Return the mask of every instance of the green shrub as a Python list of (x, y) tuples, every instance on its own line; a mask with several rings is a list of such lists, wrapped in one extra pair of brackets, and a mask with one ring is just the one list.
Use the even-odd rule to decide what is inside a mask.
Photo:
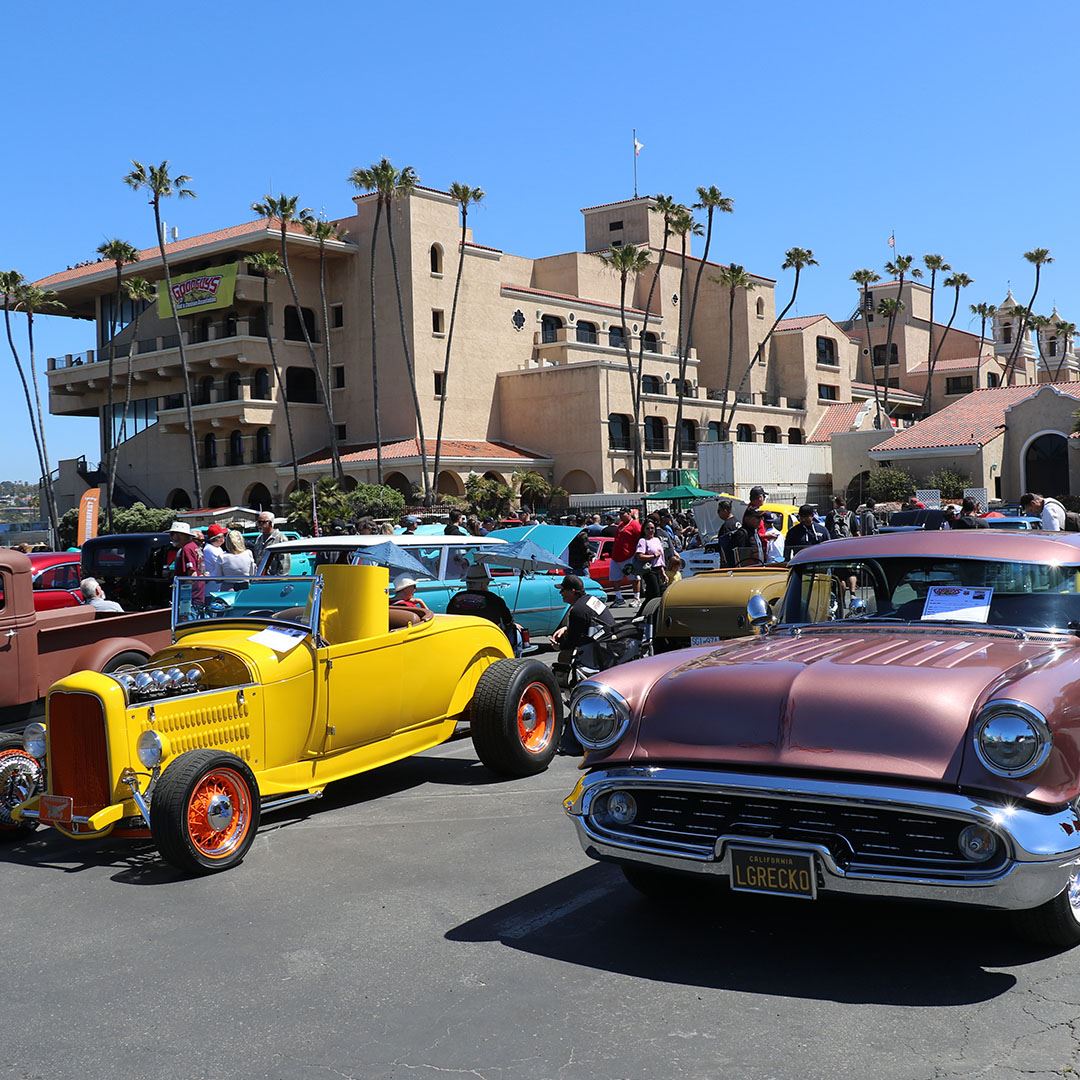
[(973, 486), (971, 477), (943, 467), (927, 475), (925, 482), (925, 487), (931, 489), (938, 489), (944, 499), (963, 499), (964, 489)]
[(905, 469), (895, 466), (880, 466), (870, 472), (867, 484), (868, 495), (876, 502), (902, 502), (914, 494), (915, 486), (912, 476)]

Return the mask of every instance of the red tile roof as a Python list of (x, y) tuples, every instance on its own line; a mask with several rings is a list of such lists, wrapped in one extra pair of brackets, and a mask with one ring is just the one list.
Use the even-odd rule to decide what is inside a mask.
[(625, 205), (640, 202), (650, 202), (654, 201), (654, 196), (641, 196), (634, 198), (615, 201), (582, 208), (580, 212), (595, 210), (621, 205)]
[[(947, 371), (972, 371), (978, 366), (985, 366), (989, 364), (996, 364), (1001, 367), (1001, 363), (995, 356), (982, 356), (981, 364), (978, 357), (970, 357), (939, 359), (935, 366), (935, 373)], [(929, 366), (924, 363), (910, 370), (908, 374), (926, 374)]]
[[(232, 226), (168, 243), (166, 249), (169, 256), (224, 240), (247, 238), (264, 235), (275, 238), (279, 237), (280, 227), (275, 220), (260, 219), (254, 221)], [(101, 260), (49, 275), (33, 283), (38, 287), (51, 288), (73, 282), (106, 271), (111, 275), (115, 274), (115, 265), (107, 260)], [(139, 251), (139, 263), (160, 258), (159, 248), (156, 246)], [(292, 222), (289, 227), (289, 232), (304, 235), (304, 231), (300, 223)], [(137, 264), (125, 271), (131, 273)]]
[(862, 411), (866, 409), (866, 402), (852, 402), (830, 405), (826, 410), (813, 434), (808, 438), (807, 443), (828, 443), (832, 434), (844, 432), (851, 430), (856, 420)]
[[(451, 440), (443, 439), (440, 460), (461, 459), (488, 460), (500, 460), (516, 464), (538, 460), (544, 460), (549, 456), (504, 444), (481, 440)], [(384, 461), (419, 460), (419, 440), (414, 438), (382, 445), (382, 457)], [(341, 453), (341, 459), (344, 464), (373, 462), (377, 459), (376, 449), (372, 446), (354, 450), (346, 450)], [(329, 450), (325, 448), (304, 458), (300, 464), (330, 466)], [(425, 444), (428, 457), (434, 458), (436, 439), (426, 439)]]
[[(604, 301), (548, 291), (506, 282), (500, 284), (500, 289), (523, 293), (566, 302), (572, 304), (583, 304), (608, 309), (616, 312), (620, 310), (618, 304)], [(627, 312), (637, 315), (645, 315), (644, 310), (627, 306)]]
[[(976, 390), (873, 448), (871, 454), (886, 456), (893, 451), (944, 448), (955, 446), (985, 445), (1001, 434), (1005, 427), (1007, 410), (1047, 388), (1046, 384)], [(1080, 400), (1080, 384), (1054, 386), (1052, 391)]]
[(824, 314), (818, 314), (814, 315), (786, 318), (779, 321), (776, 327), (776, 333), (802, 330), (810, 326), (823, 319), (830, 318)]

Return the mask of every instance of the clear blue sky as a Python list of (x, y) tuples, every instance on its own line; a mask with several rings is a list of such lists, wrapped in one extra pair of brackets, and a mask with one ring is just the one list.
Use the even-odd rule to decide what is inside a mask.
[[(1032, 277), (1021, 253), (1042, 245), (1054, 254), (1038, 305), (1080, 323), (1080, 240), (1076, 221), (1077, 88), (1065, 42), (1078, 40), (1080, 7), (1064, 3), (1008, 4), (993, 0), (906, 6), (784, 0), (762, 5), (604, 2), (390, 6), (329, 2), (142, 6), (61, 1), (48, 5), (17, 4), (5, 11), (7, 132), (0, 186), (5, 208), (0, 263), (34, 279), (91, 256), (101, 240), (117, 235), (143, 248), (154, 242), (146, 201), (120, 184), (130, 158), (170, 161), (193, 177), (198, 199), (165, 209), (184, 237), (250, 218), (247, 207), (272, 185), (333, 216), (349, 211), (348, 171), (386, 155), (435, 187), (459, 180), (483, 187), (489, 196), (473, 218), (477, 240), (532, 257), (581, 247), (580, 207), (631, 195), (631, 127), (645, 146), (638, 163), (641, 192), (665, 191), (691, 202), (696, 185), (715, 184), (735, 199), (735, 214), (722, 220), (713, 255), (774, 278), (787, 246), (813, 247), (821, 265), (805, 276), (798, 310), (847, 316), (857, 300), (847, 277), (858, 266), (882, 267), (893, 228), (902, 253), (938, 252), (977, 281), (965, 294), (959, 326), (968, 325), (967, 302), (999, 302), (1008, 282), (1026, 303)], [(36, 477), (34, 453), (7, 347), (0, 344), (0, 399), (6, 404), (0, 479)], [(48, 429), (52, 458), (97, 453), (94, 421), (51, 417)], [(38, 356), (79, 350), (93, 343), (89, 323), (42, 319)]]

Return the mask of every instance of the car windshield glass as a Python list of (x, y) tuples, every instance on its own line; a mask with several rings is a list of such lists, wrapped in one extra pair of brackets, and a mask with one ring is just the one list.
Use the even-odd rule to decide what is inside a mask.
[(783, 622), (806, 623), (855, 620), (870, 623), (974, 624), (1023, 629), (1065, 629), (1080, 623), (1080, 567), (968, 559), (899, 557), (815, 563), (793, 567), (783, 607)]
[(275, 577), (256, 578), (179, 577), (175, 579), (173, 599), (173, 627), (220, 620), (240, 620), (313, 630), (317, 616), (318, 585), (315, 577)]

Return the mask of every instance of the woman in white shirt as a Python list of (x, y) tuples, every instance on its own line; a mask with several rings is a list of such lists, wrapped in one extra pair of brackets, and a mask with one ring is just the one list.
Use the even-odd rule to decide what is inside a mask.
[(251, 551), (247, 548), (241, 533), (236, 530), (230, 530), (227, 534), (225, 541), (225, 549), (221, 555), (221, 577), (232, 578), (251, 577), (255, 575), (256, 569)]
[(664, 574), (665, 560), (663, 544), (656, 536), (655, 524), (650, 520), (646, 520), (643, 526), (643, 530), (635, 552), (635, 560), (642, 567), (640, 575), (645, 588), (645, 600), (660, 596), (664, 587), (661, 583)]

